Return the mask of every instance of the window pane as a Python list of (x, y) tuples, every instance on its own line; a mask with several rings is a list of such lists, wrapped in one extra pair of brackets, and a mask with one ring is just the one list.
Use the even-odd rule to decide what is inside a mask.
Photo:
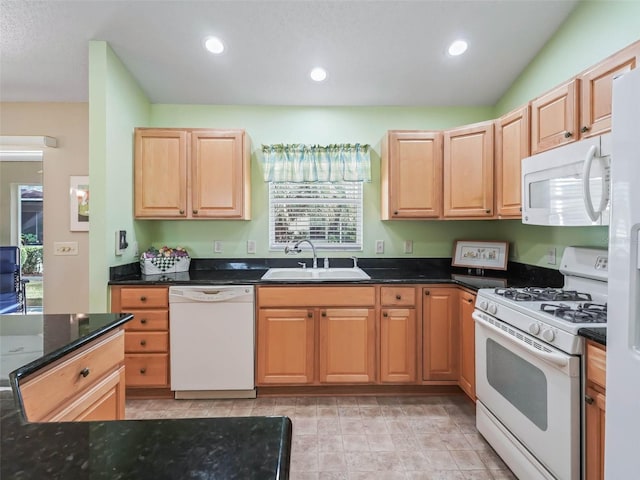
[(362, 249), (362, 182), (320, 183), (270, 183), (270, 207), (269, 211), (270, 245), (272, 249), (279, 249), (288, 244), (304, 238), (312, 240), (317, 247), (325, 248)]

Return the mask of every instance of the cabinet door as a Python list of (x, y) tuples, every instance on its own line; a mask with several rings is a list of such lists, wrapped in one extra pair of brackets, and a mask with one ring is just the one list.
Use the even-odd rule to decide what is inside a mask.
[(370, 383), (375, 381), (375, 310), (364, 308), (340, 308), (330, 309), (320, 309), (319, 328), (319, 380), (323, 383)]
[(187, 134), (185, 130), (159, 129), (135, 129), (135, 136), (134, 181), (135, 187), (135, 216), (139, 218), (186, 218), (187, 214)]
[(458, 381), (459, 361), (459, 329), (458, 306), (458, 289), (445, 287), (423, 288), (423, 380), (447, 380)]
[(383, 149), (381, 173), (382, 191), (382, 220), (399, 219), (438, 218), (442, 213), (442, 136), (441, 132), (416, 131), (389, 131)]
[(383, 308), (380, 326), (380, 382), (413, 383), (416, 379), (416, 313), (414, 308)]
[(601, 62), (580, 76), (581, 84), (580, 134), (584, 138), (602, 134), (611, 130), (612, 84), (614, 78), (637, 67), (640, 56), (640, 40)]
[(459, 303), (460, 313), (460, 375), (459, 384), (463, 391), (475, 402), (475, 324), (472, 315), (474, 309), (475, 295), (467, 292), (460, 292), (460, 299)]
[(493, 217), (493, 191), (494, 127), (493, 122), (485, 122), (481, 124), (462, 127), (446, 131), (444, 135), (444, 217)]
[[(201, 131), (193, 130), (191, 134), (191, 149), (190, 153), (191, 171), (191, 215), (195, 218), (226, 218), (249, 219), (248, 200), (249, 184), (249, 153), (245, 147), (245, 135), (243, 130), (229, 130)], [(247, 198), (245, 203), (245, 194)]]
[(496, 143), (495, 148), (496, 184), (496, 212), (499, 217), (521, 218), (521, 160), (530, 155), (530, 128), (529, 124), (530, 110), (528, 105), (507, 114), (496, 121)]
[(585, 461), (586, 469), (585, 480), (604, 480), (605, 431), (605, 419), (606, 401), (605, 394), (599, 392), (590, 387), (586, 387), (586, 393), (585, 416)]
[(578, 128), (578, 110), (579, 80), (575, 79), (556, 88), (531, 102), (531, 153), (534, 154), (572, 142), (578, 139), (579, 135)]
[(268, 308), (259, 310), (258, 319), (257, 362), (257, 385), (280, 384), (307, 384), (314, 382), (314, 340), (315, 336), (314, 327), (315, 320), (313, 310), (309, 309), (277, 309)]

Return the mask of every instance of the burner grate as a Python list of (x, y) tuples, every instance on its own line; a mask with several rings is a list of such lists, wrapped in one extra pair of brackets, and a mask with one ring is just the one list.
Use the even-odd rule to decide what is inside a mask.
[(515, 288), (497, 288), (493, 291), (498, 295), (516, 301), (581, 301), (590, 302), (592, 298), (590, 294), (573, 290), (567, 290), (559, 288), (544, 287), (526, 287), (521, 289)]
[(607, 320), (607, 304), (586, 303), (580, 304), (574, 307), (560, 303), (560, 304), (541, 303), (540, 310), (561, 319), (574, 323), (605, 323)]

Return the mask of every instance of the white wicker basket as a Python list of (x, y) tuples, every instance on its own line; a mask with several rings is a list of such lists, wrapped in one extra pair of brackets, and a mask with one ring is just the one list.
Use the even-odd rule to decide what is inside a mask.
[(190, 257), (186, 256), (179, 257), (168, 257), (146, 258), (140, 258), (140, 265), (142, 274), (149, 275), (185, 272), (189, 270), (190, 262)]

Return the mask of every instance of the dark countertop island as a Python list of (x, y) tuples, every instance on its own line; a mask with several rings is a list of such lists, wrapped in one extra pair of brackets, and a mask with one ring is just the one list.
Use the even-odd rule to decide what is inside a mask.
[[(184, 478), (221, 479), (288, 479), (291, 441), (291, 421), (285, 417), (206, 418), (165, 420), (134, 420), (95, 422), (30, 423), (25, 421), (17, 397), (8, 385), (16, 389), (21, 378), (49, 364), (130, 320), (131, 314), (67, 314), (63, 315), (0, 315), (0, 338), (3, 360), (3, 374), (11, 361), (27, 362), (11, 372), (11, 383), (6, 377), (0, 379), (0, 479), (39, 479), (110, 480), (121, 479), (152, 480)], [(18, 340), (32, 347), (25, 357), (11, 358)], [(14, 337), (29, 336), (29, 340)]]

